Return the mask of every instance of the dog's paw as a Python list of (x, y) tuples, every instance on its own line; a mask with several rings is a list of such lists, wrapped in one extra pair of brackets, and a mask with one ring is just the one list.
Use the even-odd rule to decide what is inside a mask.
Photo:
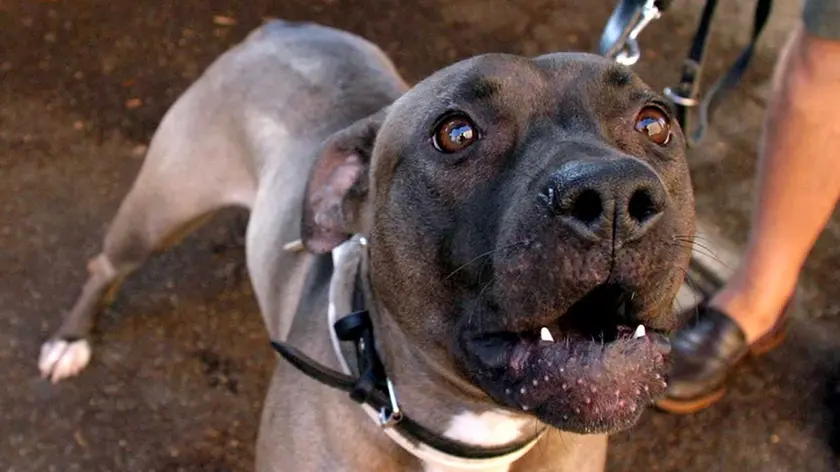
[(91, 347), (88, 341), (84, 339), (73, 341), (69, 341), (61, 339), (54, 339), (47, 342), (42, 346), (38, 363), (39, 369), (43, 378), (47, 378), (53, 383), (66, 378), (76, 375), (89, 363), (91, 356)]

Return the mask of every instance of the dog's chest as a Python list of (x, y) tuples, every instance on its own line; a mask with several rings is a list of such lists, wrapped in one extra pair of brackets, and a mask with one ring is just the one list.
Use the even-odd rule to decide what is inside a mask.
[[(444, 434), (446, 437), (467, 443), (484, 446), (497, 446), (507, 444), (520, 438), (523, 431), (529, 422), (528, 420), (514, 417), (504, 412), (487, 411), (479, 414), (471, 412), (462, 412), (452, 418), (449, 425)], [(507, 472), (510, 468), (510, 464), (489, 462), (487, 468), (475, 469), (481, 472)], [(424, 463), (424, 472), (451, 472), (464, 469), (451, 468), (440, 464)]]
[[(580, 435), (557, 431), (552, 431), (541, 439), (525, 456), (511, 464), (488, 462), (487, 468), (471, 469), (480, 472), (604, 472), (607, 441), (606, 435)], [(447, 437), (479, 445), (497, 446), (509, 443), (537, 430), (538, 425), (528, 418), (519, 418), (500, 411), (489, 411), (479, 414), (465, 411), (453, 417), (445, 433)], [(424, 463), (423, 472), (452, 472), (466, 470), (448, 467), (438, 464)]]

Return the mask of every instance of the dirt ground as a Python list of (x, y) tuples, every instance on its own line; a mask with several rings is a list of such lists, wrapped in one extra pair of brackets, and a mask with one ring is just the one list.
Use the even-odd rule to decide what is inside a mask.
[[(165, 110), (216, 56), (268, 17), (313, 21), (353, 31), (383, 46), (408, 80), (414, 81), (459, 58), (490, 51), (532, 55), (561, 50), (592, 50), (614, 3), (610, 1), (557, 0), (491, 1), (302, 0), (233, 2), (0, 0), (0, 381), (0, 471), (250, 471), (259, 410), (273, 360), (245, 271), (242, 243), (234, 229), (245, 215), (229, 210), (168, 253), (160, 255), (127, 282), (113, 306), (101, 317), (92, 364), (77, 378), (53, 386), (37, 377), (36, 361), (39, 347), (71, 304), (84, 277), (85, 260), (98, 251), (104, 229), (141, 165), (143, 150)], [(798, 312), (792, 335), (781, 349), (740, 367), (724, 402), (691, 417), (674, 417), (650, 411), (637, 428), (614, 437), (609, 460), (610, 471), (837, 471), (840, 446), (840, 302), (838, 264), (840, 225), (835, 217), (812, 254), (802, 278), (804, 309)], [(691, 155), (699, 214), (735, 243), (743, 243), (751, 200), (756, 144), (770, 74), (778, 48), (797, 13), (798, 3), (779, 0), (771, 26), (745, 82), (720, 111), (708, 140)], [(643, 33), (644, 60), (636, 69), (657, 88), (673, 83), (703, 2), (685, 0)], [(710, 81), (721, 72), (744, 42), (752, 2), (729, 2), (718, 15), (708, 68)]]

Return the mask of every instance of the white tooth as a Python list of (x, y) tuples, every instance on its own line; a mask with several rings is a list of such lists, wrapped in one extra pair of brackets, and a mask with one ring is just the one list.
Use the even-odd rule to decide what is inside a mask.
[(547, 327), (542, 327), (540, 332), (540, 336), (543, 341), (554, 342), (554, 339)]
[(640, 324), (641, 325), (638, 325), (634, 333), (634, 338), (638, 338), (643, 337), (646, 335), (646, 331), (644, 326)]

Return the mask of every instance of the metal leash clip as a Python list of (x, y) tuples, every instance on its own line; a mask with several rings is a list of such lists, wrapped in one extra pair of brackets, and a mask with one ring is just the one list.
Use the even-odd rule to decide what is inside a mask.
[(380, 426), (384, 428), (393, 426), (398, 423), (402, 418), (402, 413), (397, 400), (395, 388), (390, 378), (386, 378), (390, 404), (390, 411), (384, 407), (380, 408), (379, 418)]
[(646, 4), (643, 6), (640, 17), (626, 38), (624, 46), (614, 58), (618, 63), (629, 66), (634, 65), (641, 57), (641, 52), (637, 39), (642, 30), (649, 25), (652, 21), (660, 18), (661, 13), (655, 3), (655, 0), (647, 0)]
[(639, 34), (653, 21), (661, 17), (662, 11), (657, 0), (623, 0), (613, 13), (602, 36), (599, 47), (600, 54), (610, 58), (623, 65), (631, 66), (638, 62), (641, 57), (641, 51), (638, 41)]

